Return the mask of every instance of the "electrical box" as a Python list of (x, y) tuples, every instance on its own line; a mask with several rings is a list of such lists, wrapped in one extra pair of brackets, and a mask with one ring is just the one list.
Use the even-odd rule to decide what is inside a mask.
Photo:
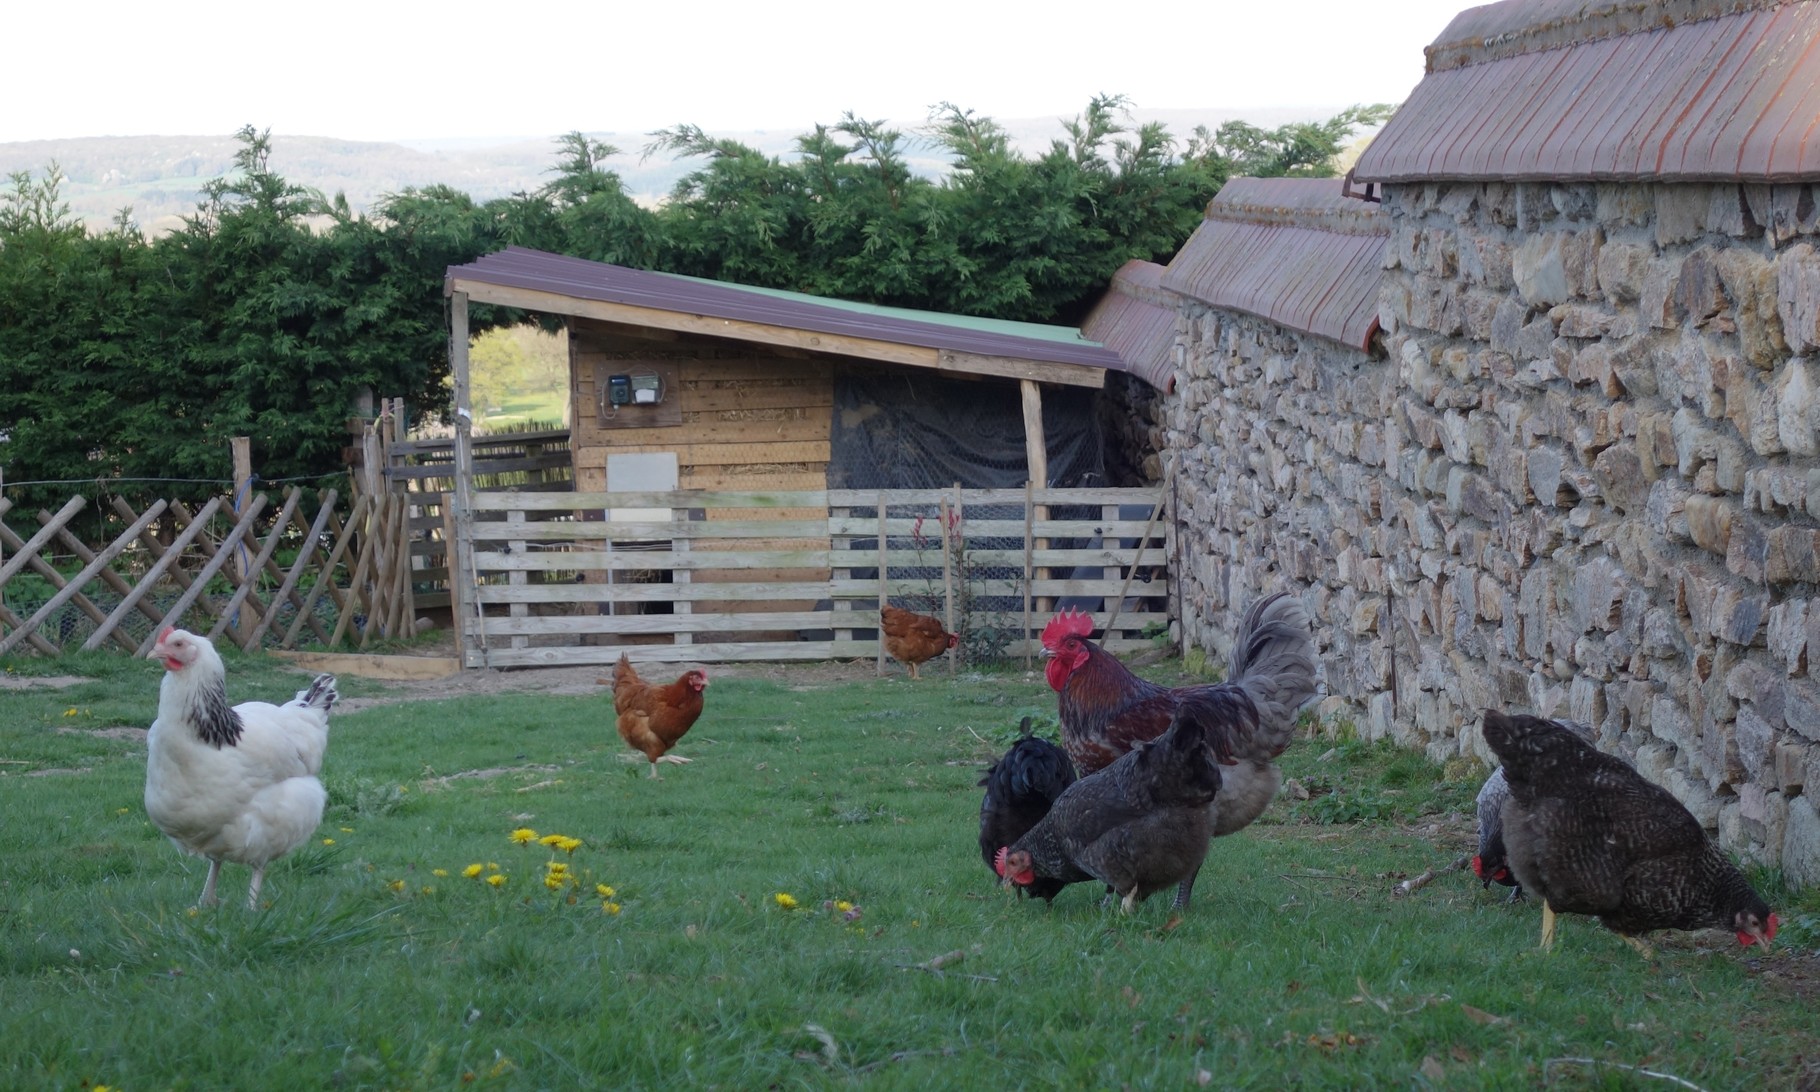
[(631, 402), (638, 405), (655, 405), (660, 401), (661, 383), (657, 375), (630, 375)]
[(622, 374), (608, 376), (607, 389), (608, 403), (613, 406), (621, 406), (630, 404), (633, 400), (632, 377)]

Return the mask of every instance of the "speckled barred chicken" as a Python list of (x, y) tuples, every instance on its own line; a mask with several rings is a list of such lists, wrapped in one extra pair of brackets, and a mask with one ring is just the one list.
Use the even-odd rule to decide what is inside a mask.
[(1489, 710), (1484, 715), (1484, 739), (1501, 760), (1511, 793), (1501, 810), (1504, 843), (1515, 879), (1544, 901), (1542, 948), (1552, 947), (1557, 912), (1591, 915), (1647, 955), (1639, 935), (1655, 930), (1718, 928), (1734, 932), (1742, 944), (1769, 943), (1777, 931), (1777, 918), (1739, 870), (1711, 840), (1691, 813), (1668, 791), (1649, 782), (1622, 760), (1599, 751), (1560, 722), (1524, 715), (1508, 716)]
[[(1476, 798), (1478, 852), (1472, 859), (1472, 868), (1486, 889), (1494, 882), (1512, 889), (1509, 898), (1513, 902), (1523, 898), (1523, 888), (1509, 868), (1502, 830), (1501, 810), (1509, 795), (1508, 782), (1501, 766), (1488, 776)], [(1563, 720), (1556, 722), (1565, 726), (1590, 743), (1594, 737), (1591, 727), (1577, 722)]]

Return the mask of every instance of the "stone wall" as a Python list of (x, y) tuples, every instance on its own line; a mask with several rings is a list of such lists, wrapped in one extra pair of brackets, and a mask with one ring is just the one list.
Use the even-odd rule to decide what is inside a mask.
[(1382, 353), (1370, 357), (1248, 317), (1183, 302), (1177, 394), (1157, 403), (1153, 438), (1175, 468), (1182, 509), (1185, 638), (1223, 651), (1236, 610), (1260, 592), (1287, 585), (1303, 589), (1319, 620), (1332, 712), (1443, 758), (1466, 752), (1490, 759), (1478, 735), (1478, 711), (1491, 705), (1589, 721), (1602, 744), (1672, 790), (1731, 850), (1785, 869), (1794, 883), (1820, 883), (1820, 820), (1806, 786), (1820, 786), (1820, 681), (1809, 676), (1809, 643), (1820, 653), (1820, 249), (1820, 204), (1810, 186), (1441, 184), (1385, 187), (1392, 227), (1381, 299)]

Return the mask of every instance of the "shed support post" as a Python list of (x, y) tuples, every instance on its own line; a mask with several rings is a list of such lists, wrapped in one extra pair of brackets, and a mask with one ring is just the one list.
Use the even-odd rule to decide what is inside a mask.
[(451, 586), (463, 589), (452, 601), (472, 608), (471, 619), (465, 609), (455, 618), (463, 667), (472, 666), (467, 655), (470, 623), (484, 664), (486, 653), (484, 607), (479, 598), (472, 536), (474, 516), (472, 433), (473, 419), (469, 351), (469, 298), (466, 292), (457, 291), (450, 293), (450, 359), (453, 388), (455, 436), (454, 441), (454, 540), (448, 544)]

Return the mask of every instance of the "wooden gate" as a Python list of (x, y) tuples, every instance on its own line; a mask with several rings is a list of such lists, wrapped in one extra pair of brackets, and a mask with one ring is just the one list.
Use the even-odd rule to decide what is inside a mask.
[(1029, 658), (1051, 611), (1061, 604), (1090, 610), (1114, 652), (1145, 648), (1170, 616), (1161, 489), (1118, 489), (810, 491), (759, 494), (693, 491), (654, 493), (476, 493), (469, 519), (457, 516), (456, 613), (466, 667), (609, 664), (624, 651), (635, 661), (821, 660), (880, 656), (875, 626), (881, 600), (945, 618), (971, 660)]

